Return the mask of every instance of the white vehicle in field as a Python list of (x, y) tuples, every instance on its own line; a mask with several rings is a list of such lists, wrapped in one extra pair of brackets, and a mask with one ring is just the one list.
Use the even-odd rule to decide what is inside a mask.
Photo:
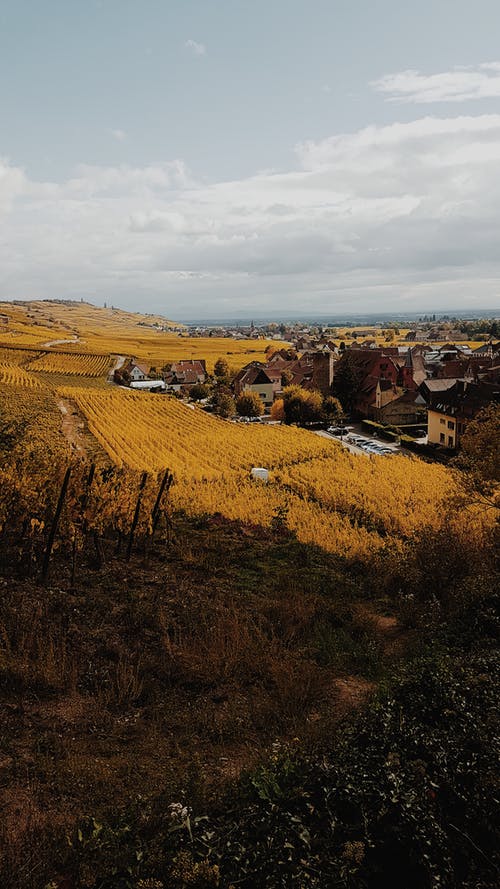
[(253, 467), (251, 470), (251, 475), (252, 479), (261, 481), (268, 484), (269, 478), (269, 472), (266, 468), (260, 467)]

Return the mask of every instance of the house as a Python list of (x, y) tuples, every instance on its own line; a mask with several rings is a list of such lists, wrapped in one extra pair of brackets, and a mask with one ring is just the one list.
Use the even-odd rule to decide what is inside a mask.
[(149, 366), (144, 363), (136, 361), (134, 358), (130, 358), (120, 369), (122, 376), (128, 374), (131, 383), (148, 379), (149, 373)]
[(484, 344), (472, 351), (474, 356), (485, 356), (493, 358), (500, 358), (500, 341), (494, 343), (491, 339), (488, 343), (484, 343)]
[(198, 383), (204, 383), (207, 378), (206, 364), (205, 360), (199, 359), (197, 360), (181, 360), (168, 365), (169, 369), (163, 374), (163, 379), (167, 388), (171, 392), (178, 392), (183, 395), (187, 395), (192, 386)]
[(265, 407), (270, 407), (273, 403), (275, 395), (281, 388), (281, 370), (277, 368), (273, 369), (269, 368), (259, 362), (255, 361), (247, 365), (238, 373), (233, 381), (233, 388), (236, 397), (246, 392), (255, 392), (262, 401)]
[(267, 363), (267, 367), (270, 367), (280, 362), (288, 363), (297, 359), (297, 353), (292, 349), (281, 348), (273, 352), (269, 359)]
[[(422, 387), (422, 395), (427, 400), (428, 408), (428, 443), (456, 450), (460, 447), (460, 439), (470, 421), (485, 407), (492, 402), (500, 402), (500, 385), (496, 383), (474, 382), (462, 379), (452, 380), (428, 380)], [(440, 389), (438, 383), (444, 384)]]
[(370, 348), (349, 349), (340, 362), (346, 361), (353, 384), (352, 410), (355, 416), (372, 419), (381, 423), (398, 425), (418, 423), (422, 421), (422, 412), (425, 405), (418, 391), (419, 384), (426, 378), (423, 355), (420, 348), (400, 350), (396, 347)]
[(421, 383), (428, 377), (424, 365), (424, 359), (419, 350), (408, 348), (404, 357), (404, 363), (401, 362), (401, 358), (396, 359), (395, 363), (399, 365), (398, 384), (405, 389), (410, 390), (416, 390)]
[(351, 367), (353, 379), (358, 380), (356, 390), (353, 394), (353, 412), (360, 417), (368, 418), (372, 416), (372, 408), (376, 408), (377, 384), (380, 384), (381, 391), (386, 393), (392, 390), (394, 394), (397, 394), (396, 388), (398, 383), (399, 368), (394, 359), (381, 349), (351, 349), (340, 361), (347, 361)]
[(194, 382), (203, 383), (207, 380), (206, 362), (202, 359), (195, 360), (181, 360), (170, 365), (170, 373), (175, 374), (178, 379), (182, 379), (182, 377), (188, 375), (192, 380), (194, 377)]
[(385, 388), (385, 394), (383, 388), (379, 382), (376, 390), (375, 405), (371, 407), (370, 414), (372, 419), (385, 425), (403, 426), (419, 423), (425, 423), (425, 401), (419, 392), (414, 390), (402, 390), (397, 387)]

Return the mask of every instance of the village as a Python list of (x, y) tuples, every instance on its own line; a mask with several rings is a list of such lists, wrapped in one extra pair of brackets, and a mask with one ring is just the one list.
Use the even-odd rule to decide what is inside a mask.
[[(400, 446), (421, 455), (445, 462), (460, 449), (460, 440), (468, 424), (487, 406), (500, 401), (500, 341), (492, 336), (496, 331), (496, 322), (484, 324), (483, 342), (472, 346), (465, 340), (467, 333), (447, 323), (436, 323), (432, 321), (413, 325), (402, 341), (397, 329), (385, 329), (383, 338), (370, 336), (370, 329), (346, 332), (340, 343), (335, 331), (301, 326), (285, 327), (272, 337), (273, 343), (267, 347), (264, 361), (252, 360), (232, 376), (223, 357), (216, 362), (211, 376), (203, 359), (183, 359), (157, 368), (133, 357), (125, 360), (114, 371), (113, 382), (133, 388), (173, 395), (225, 419), (246, 422), (296, 423), (339, 437), (353, 452), (390, 453)], [(252, 323), (250, 328), (229, 331), (234, 338), (263, 335)], [(436, 339), (444, 333), (454, 336), (444, 343)], [(376, 439), (382, 439), (386, 446), (369, 447)], [(364, 438), (353, 436), (353, 431), (364, 433)]]

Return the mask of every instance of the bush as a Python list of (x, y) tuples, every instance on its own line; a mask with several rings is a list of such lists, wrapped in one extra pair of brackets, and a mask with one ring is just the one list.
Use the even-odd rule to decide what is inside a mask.
[(253, 417), (258, 417), (262, 415), (264, 411), (263, 403), (257, 393), (249, 391), (240, 395), (236, 401), (236, 410), (240, 416)]
[(296, 423), (300, 425), (305, 425), (306, 423), (319, 422), (323, 421), (323, 400), (320, 392), (315, 390), (307, 390), (303, 389), (299, 386), (291, 386), (284, 389), (283, 394), (284, 415), (286, 424)]
[(431, 889), (440, 885), (444, 889), (492, 889), (496, 884), (498, 855), (495, 831), (494, 778), (497, 763), (494, 748), (498, 663), (495, 655), (486, 653), (471, 659), (425, 658), (411, 665), (393, 687), (348, 729), (336, 734), (328, 754), (301, 757), (290, 745), (276, 746), (270, 762), (253, 774), (246, 785), (244, 803), (204, 825), (193, 839), (203, 861), (208, 845), (212, 849), (209, 859), (220, 867), (221, 886), (227, 887), (233, 882), (244, 889), (284, 889), (289, 886), (330, 887), (374, 887), (378, 889)]

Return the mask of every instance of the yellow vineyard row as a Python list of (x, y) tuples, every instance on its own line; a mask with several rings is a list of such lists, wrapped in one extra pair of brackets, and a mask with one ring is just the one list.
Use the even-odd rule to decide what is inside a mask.
[(275, 468), (317, 456), (326, 456), (332, 449), (332, 444), (303, 430), (280, 427), (263, 428), (257, 424), (247, 428), (226, 422), (196, 409), (192, 409), (173, 398), (121, 390), (99, 390), (65, 387), (58, 390), (64, 396), (74, 400), (86, 416), (91, 430), (115, 462), (136, 469), (157, 470), (167, 466), (180, 478), (216, 478), (229, 472), (248, 473), (253, 465), (264, 465)]
[(0, 345), (0, 362), (13, 365), (24, 366), (39, 357), (40, 352), (38, 351), (27, 349), (18, 349)]
[(3, 384), (25, 387), (35, 389), (40, 389), (42, 385), (39, 380), (19, 365), (15, 365), (0, 361), (0, 382)]
[(81, 376), (94, 377), (104, 376), (108, 372), (111, 365), (111, 359), (110, 355), (61, 352), (45, 352), (31, 361), (27, 366), (28, 370)]
[[(351, 557), (365, 558), (384, 545), (384, 540), (410, 536), (423, 526), (438, 527), (441, 518), (440, 505), (448, 497), (459, 492), (456, 476), (443, 466), (427, 464), (413, 457), (377, 458), (355, 457), (343, 449), (341, 445), (293, 427), (231, 424), (162, 396), (112, 390), (94, 390), (66, 387), (58, 391), (65, 397), (72, 399), (86, 416), (90, 430), (116, 465), (154, 472), (168, 466), (173, 472), (177, 482), (171, 494), (175, 505), (192, 513), (221, 513), (228, 518), (267, 525), (279, 514), (286, 514), (288, 526), (297, 533), (299, 539)], [(272, 475), (268, 486), (250, 482), (250, 468), (255, 465), (267, 467)]]

